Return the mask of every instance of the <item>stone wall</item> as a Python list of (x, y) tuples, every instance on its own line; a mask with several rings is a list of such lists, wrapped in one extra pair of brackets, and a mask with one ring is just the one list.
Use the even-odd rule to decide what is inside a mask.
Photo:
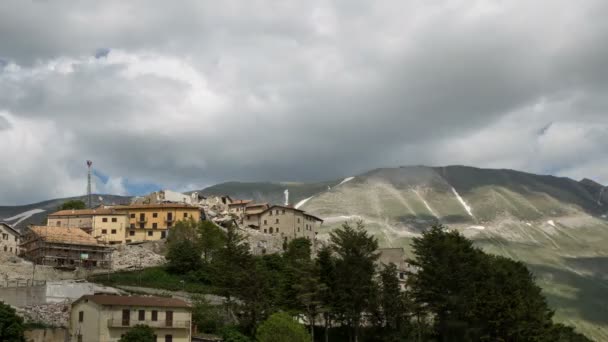
[(45, 329), (34, 329), (25, 331), (25, 340), (28, 342), (65, 342), (69, 341), (69, 335), (67, 329), (61, 328), (49, 328)]

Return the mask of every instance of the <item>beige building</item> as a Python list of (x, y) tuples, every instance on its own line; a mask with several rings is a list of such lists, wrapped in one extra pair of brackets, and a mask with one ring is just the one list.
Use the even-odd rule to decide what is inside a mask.
[(242, 216), (243, 218), (242, 222), (245, 227), (251, 227), (255, 228), (259, 226), (259, 220), (261, 213), (268, 209), (270, 207), (268, 203), (249, 203), (245, 208), (245, 210)]
[(281, 236), (287, 241), (297, 238), (303, 237), (314, 240), (323, 220), (313, 215), (308, 214), (302, 210), (296, 209), (290, 206), (273, 205), (255, 216), (257, 219), (257, 224), (250, 224), (251, 227), (259, 230), (264, 233)]
[(0, 251), (1, 251), (17, 255), (19, 254), (20, 233), (16, 230), (10, 225), (6, 223), (0, 222)]
[(395, 264), (397, 271), (397, 276), (399, 280), (399, 285), (402, 291), (406, 289), (406, 276), (409, 266), (406, 257), (405, 252), (403, 248), (378, 248), (379, 256), (376, 262), (376, 267), (380, 269), (385, 266), (387, 266), (391, 263)]
[(249, 200), (235, 200), (231, 202), (233, 203), (228, 204), (228, 212), (236, 215), (241, 216), (243, 215), (248, 204), (249, 204), (253, 201)]
[(119, 244), (125, 242), (126, 232), (126, 228), (129, 227), (129, 218), (127, 213), (110, 208), (100, 208), (96, 209), (70, 210), (58, 211), (47, 216), (47, 226), (75, 228), (79, 228), (90, 234), (101, 242), (111, 244)]
[(68, 267), (82, 267), (89, 268), (93, 267), (108, 268), (111, 266), (111, 248), (99, 243), (96, 239), (79, 228), (56, 227), (50, 226), (30, 226), (24, 233), (22, 237), (22, 242), (20, 246), (20, 251), (24, 257), (37, 264), (53, 266)]
[(197, 207), (184, 204), (172, 203), (163, 203), (161, 204), (137, 204), (125, 206), (117, 206), (113, 208), (118, 212), (127, 213), (129, 218), (129, 226), (127, 230), (125, 242), (145, 241), (153, 241), (166, 238), (171, 227), (181, 220), (193, 220), (196, 222), (200, 221), (201, 216), (200, 209)]
[(85, 295), (74, 302), (71, 307), (69, 326), (71, 341), (78, 342), (110, 342), (119, 341), (122, 335), (136, 325), (142, 324), (151, 327), (154, 331), (157, 342), (191, 342), (191, 317), (190, 306), (185, 302), (179, 299), (164, 297), (120, 296), (112, 295)]

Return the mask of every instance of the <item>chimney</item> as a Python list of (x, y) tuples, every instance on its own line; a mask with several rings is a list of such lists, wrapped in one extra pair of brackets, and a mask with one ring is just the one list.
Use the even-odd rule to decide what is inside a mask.
[(289, 191), (287, 188), (284, 192), (285, 196), (285, 206), (289, 206)]

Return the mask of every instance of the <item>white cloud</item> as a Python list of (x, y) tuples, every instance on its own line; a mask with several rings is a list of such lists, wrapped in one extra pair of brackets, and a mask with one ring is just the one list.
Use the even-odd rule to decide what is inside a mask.
[[(604, 1), (571, 2), (487, 1), (286, 2), (186, 1), (179, 4), (111, 1), (80, 5), (69, 1), (32, 2), (10, 1), (0, 3), (0, 47), (0, 139), (2, 160), (11, 161), (0, 166), (0, 204), (10, 204), (84, 193), (86, 175), (83, 161), (90, 158), (111, 180), (98, 186), (101, 191), (121, 194), (128, 191), (126, 179), (176, 189), (226, 180), (323, 179), (343, 177), (376, 167), (403, 164), (462, 164), (519, 169), (578, 177), (584, 175), (608, 183), (608, 158), (600, 146), (605, 137), (608, 79), (605, 16), (608, 6)], [(109, 48), (108, 55), (93, 56), (101, 48)]]

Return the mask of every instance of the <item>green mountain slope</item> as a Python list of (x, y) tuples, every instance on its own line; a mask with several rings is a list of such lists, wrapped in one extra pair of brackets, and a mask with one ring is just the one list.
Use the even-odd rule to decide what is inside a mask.
[(340, 225), (346, 220), (363, 220), (368, 230), (378, 238), (382, 246), (405, 247), (408, 252), (411, 239), (431, 224), (440, 222), (460, 231), (487, 251), (523, 261), (530, 265), (551, 304), (557, 310), (556, 318), (568, 324), (576, 325), (581, 331), (598, 340), (608, 340), (608, 222), (603, 216), (608, 211), (607, 200), (602, 185), (586, 180), (580, 182), (565, 178), (536, 175), (510, 170), (492, 170), (458, 166), (436, 168), (426, 167), (408, 167), (374, 170), (316, 195), (301, 207), (325, 219), (324, 227), (319, 237), (323, 240), (330, 230)]

